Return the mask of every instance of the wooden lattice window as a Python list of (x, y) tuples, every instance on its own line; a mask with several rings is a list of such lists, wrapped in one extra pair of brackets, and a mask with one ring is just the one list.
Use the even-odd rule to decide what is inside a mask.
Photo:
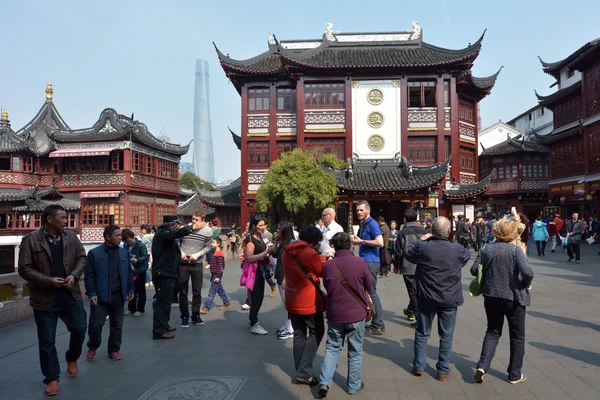
[(110, 220), (111, 214), (114, 215), (114, 224), (119, 225), (124, 224), (124, 205), (119, 203), (114, 204), (108, 203), (97, 203), (95, 204), (86, 204), (82, 206), (83, 225), (89, 225), (108, 226), (111, 222)]
[[(464, 147), (460, 146), (460, 167), (465, 170), (472, 171), (474, 170), (474, 163), (475, 153), (474, 149)], [(506, 167), (508, 168), (506, 175), (510, 178), (510, 167)]]
[(291, 112), (296, 112), (297, 108), (297, 102), (296, 89), (288, 88), (278, 88), (277, 91), (277, 107), (278, 111)]
[(140, 170), (140, 153), (136, 152), (132, 152), (131, 163), (131, 168), (133, 172), (139, 172)]
[(267, 88), (248, 89), (248, 112), (269, 112), (269, 89)]
[(296, 148), (296, 142), (288, 141), (283, 142), (283, 141), (277, 143), (277, 147), (278, 157), (280, 157), (282, 153), (286, 152), (290, 152)]
[(413, 82), (407, 82), (408, 90), (408, 101), (409, 99), (408, 107), (436, 107), (436, 97), (435, 99), (436, 83), (433, 81), (417, 81)]
[(319, 83), (317, 84), (305, 84), (305, 108), (345, 108), (345, 83)]
[(436, 145), (436, 137), (408, 137), (408, 160), (411, 162), (421, 162), (430, 163), (435, 162), (437, 158)]
[[(31, 157), (27, 157), (23, 159), (23, 171), (26, 172), (33, 172), (34, 168), (34, 159)], [(63, 164), (65, 160), (67, 160), (68, 159), (63, 159)]]
[(172, 215), (176, 214), (176, 206), (174, 205), (161, 204), (157, 204), (156, 208), (156, 212), (157, 222), (161, 222), (162, 221), (164, 216), (167, 215)]
[(151, 224), (150, 216), (151, 208), (151, 204), (145, 203), (131, 203), (130, 210), (130, 224), (136, 226), (144, 224)]
[(268, 168), (270, 164), (269, 161), (269, 142), (249, 142), (248, 145), (249, 162), (248, 167), (255, 167)]

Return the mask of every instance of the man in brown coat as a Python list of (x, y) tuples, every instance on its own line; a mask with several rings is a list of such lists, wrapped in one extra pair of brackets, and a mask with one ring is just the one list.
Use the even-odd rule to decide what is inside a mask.
[(57, 321), (59, 317), (65, 324), (70, 333), (69, 348), (66, 353), (67, 371), (70, 376), (75, 376), (78, 371), (77, 361), (80, 356), (86, 332), (86, 315), (83, 305), (79, 281), (87, 261), (85, 250), (74, 232), (66, 228), (67, 214), (64, 208), (58, 205), (49, 205), (42, 213), (42, 228), (23, 237), (20, 248), (18, 266), (18, 273), (28, 282), (30, 293), (30, 304), (33, 308), (38, 334), (40, 363), (46, 386), (45, 395), (50, 396), (58, 395), (58, 380), (61, 372), (55, 344)]

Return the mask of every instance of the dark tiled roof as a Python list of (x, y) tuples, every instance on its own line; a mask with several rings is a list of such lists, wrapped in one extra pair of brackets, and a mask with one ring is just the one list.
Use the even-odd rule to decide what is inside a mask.
[(548, 63), (543, 61), (540, 57), (538, 57), (542, 65), (544, 72), (552, 76), (557, 79), (559, 79), (561, 69), (567, 66), (572, 66), (580, 61), (592, 52), (600, 47), (600, 39), (596, 39), (585, 44), (580, 48), (567, 57), (562, 60), (555, 62)]
[(200, 209), (204, 210), (207, 215), (214, 214), (215, 210), (213, 208), (207, 207), (202, 203), (200, 195), (197, 193), (186, 201), (178, 206), (177, 215), (182, 216), (191, 216), (196, 211)]
[[(296, 41), (279, 42), (275, 45), (270, 45), (269, 50), (255, 57), (245, 60), (235, 60), (224, 54), (214, 45), (221, 64), (227, 75), (278, 75), (291, 70), (316, 69), (332, 70), (337, 69), (354, 70), (378, 68), (382, 69), (415, 68), (451, 68), (468, 69), (479, 54), (484, 34), (475, 43), (461, 50), (452, 50), (439, 47), (417, 40), (411, 40), (399, 42), (381, 41), (357, 42), (345, 42), (324, 40), (320, 41), (311, 40), (310, 42), (321, 42), (316, 48), (297, 50), (286, 49), (284, 44)], [(340, 38), (348, 34), (339, 34)]]
[(61, 198), (46, 200), (37, 198), (35, 199), (29, 199), (25, 201), (25, 205), (13, 207), (13, 211), (25, 212), (26, 211), (36, 212), (43, 211), (47, 206), (52, 205), (59, 205), (69, 211), (79, 210), (81, 205), (79, 201)]
[(451, 50), (442, 48), (425, 43), (411, 46), (402, 45), (392, 46), (355, 45), (351, 46), (335, 46), (325, 42), (315, 49), (300, 53), (296, 53), (280, 48), (281, 60), (287, 69), (352, 69), (371, 69), (446, 67), (470, 67), (479, 54), (483, 35), (476, 43), (461, 50)]
[(462, 89), (468, 92), (479, 101), (481, 100), (489, 94), (494, 86), (497, 79), (503, 67), (501, 67), (496, 73), (490, 76), (481, 78), (473, 76), (470, 71), (466, 71), (458, 80), (458, 83)]
[(0, 194), (0, 201), (17, 201), (24, 200), (30, 197), (33, 193), (34, 189), (32, 188), (30, 189), (1, 189)]
[(240, 151), (241, 149), (241, 136), (240, 136), (236, 134), (228, 127), (229, 130), (231, 134), (233, 140), (236, 146)]
[(580, 81), (565, 88), (559, 90), (551, 95), (545, 96), (540, 95), (535, 91), (537, 97), (540, 105), (546, 106), (548, 107), (570, 95), (581, 91), (581, 87), (582, 85), (581, 81)]
[(27, 150), (27, 142), (23, 138), (19, 136), (12, 130), (8, 121), (0, 120), (0, 153), (6, 153), (17, 152)]
[(549, 153), (551, 149), (536, 142), (526, 141), (514, 139), (508, 139), (501, 143), (486, 149), (484, 148), (479, 157), (500, 155), (523, 152), (532, 153)]
[(454, 189), (444, 189), (444, 197), (451, 199), (463, 199), (478, 195), (486, 191), (491, 179), (492, 175), (493, 174), (489, 174), (486, 178), (476, 183), (472, 184), (462, 184), (454, 185)]
[(60, 115), (51, 100), (47, 100), (33, 119), (16, 133), (27, 142), (28, 149), (37, 156), (45, 155), (54, 149), (54, 144), (47, 132), (50, 130), (69, 130), (69, 127)]
[(436, 164), (429, 167), (412, 167), (412, 176), (406, 175), (406, 169), (401, 167), (398, 162), (393, 163), (379, 162), (357, 163), (353, 164), (351, 168), (335, 170), (334, 175), (340, 188), (345, 189), (359, 191), (395, 191), (421, 189), (439, 184), (445, 177), (450, 161), (450, 157), (443, 164)]
[(536, 142), (543, 145), (550, 144), (569, 137), (577, 135), (581, 132), (580, 126), (578, 126), (571, 128), (556, 134), (552, 132), (550, 134), (541, 136), (542, 135), (536, 135)]
[(173, 155), (180, 156), (186, 154), (189, 149), (189, 144), (185, 146), (165, 142), (156, 137), (149, 132), (145, 124), (125, 116), (117, 113), (114, 109), (108, 108), (103, 110), (98, 120), (92, 127), (78, 130), (64, 129), (50, 129), (50, 136), (57, 142), (65, 143), (74, 142), (94, 142), (127, 139), (131, 136), (133, 140), (153, 148)]
[(241, 181), (240, 177), (233, 182), (227, 186), (220, 189), (220, 196), (201, 196), (201, 200), (202, 202), (211, 206), (228, 207), (239, 207), (240, 205)]

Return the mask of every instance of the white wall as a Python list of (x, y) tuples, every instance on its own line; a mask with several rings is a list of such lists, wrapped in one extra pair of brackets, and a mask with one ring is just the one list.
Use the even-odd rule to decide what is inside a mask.
[(523, 133), (519, 131), (513, 127), (506, 124), (502, 122), (498, 122), (482, 130), (479, 134), (479, 141), (478, 154), (481, 154), (482, 150), (481, 145), (487, 149), (491, 147), (501, 143), (507, 140), (507, 133), (513, 138)]
[(514, 126), (517, 130), (531, 136), (532, 131), (539, 135), (545, 135), (550, 133), (553, 129), (553, 114), (551, 110), (540, 106), (515, 121)]
[[(353, 81), (352, 99), (353, 105), (353, 117), (352, 124), (353, 128), (352, 151), (363, 159), (392, 159), (396, 153), (401, 151), (400, 126), (401, 121), (400, 114), (400, 81), (384, 80), (373, 80), (371, 81)], [(384, 117), (384, 124), (377, 128), (371, 127), (368, 122), (371, 112), (380, 112)], [(371, 150), (368, 145), (370, 138), (374, 135), (379, 135), (384, 138), (384, 147), (378, 151)], [(368, 94), (373, 89), (379, 89), (383, 94), (383, 101), (378, 105), (371, 104), (368, 100)]]
[(579, 82), (581, 79), (581, 72), (576, 70), (575, 69), (574, 74), (570, 79), (568, 76), (569, 71), (566, 67), (561, 70), (560, 75), (558, 90), (563, 89), (572, 85), (575, 83)]

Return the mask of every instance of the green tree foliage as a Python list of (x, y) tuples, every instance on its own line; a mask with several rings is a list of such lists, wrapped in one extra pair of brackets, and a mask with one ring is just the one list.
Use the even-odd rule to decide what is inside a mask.
[(323, 209), (332, 206), (337, 197), (338, 191), (335, 178), (320, 167), (312, 151), (304, 151), (300, 149), (295, 149), (291, 152), (282, 153), (279, 159), (271, 165), (257, 194), (256, 203), (258, 212), (267, 212), (276, 213), (279, 218), (286, 218), (301, 226), (306, 226), (319, 218)]
[(209, 191), (214, 190), (214, 186), (209, 182), (203, 180), (193, 173), (191, 172), (186, 172), (180, 175), (179, 180), (181, 187), (190, 190), (196, 190), (202, 188), (202, 184), (204, 184), (204, 190)]
[(349, 167), (347, 166), (349, 166), (347, 162), (338, 158), (334, 155), (329, 153), (326, 153), (318, 157), (320, 163), (325, 166), (332, 168), (339, 169), (344, 169)]

